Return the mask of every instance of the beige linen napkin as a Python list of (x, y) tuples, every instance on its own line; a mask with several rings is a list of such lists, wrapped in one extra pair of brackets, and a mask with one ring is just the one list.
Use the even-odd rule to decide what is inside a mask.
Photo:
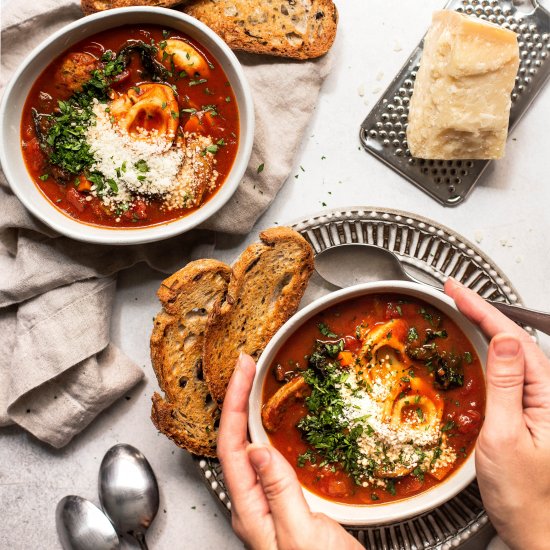
[[(272, 200), (289, 174), (293, 158), (315, 105), (319, 90), (329, 68), (329, 56), (316, 61), (300, 62), (244, 54), (239, 56), (252, 89), (256, 113), (256, 135), (250, 164), (241, 185), (227, 205), (200, 229), (164, 242), (138, 246), (113, 248), (79, 243), (60, 236), (31, 216), (11, 192), (4, 176), (0, 173), (0, 391), (0, 426), (16, 423), (40, 439), (56, 447), (64, 446), (101, 411), (125, 393), (143, 377), (143, 370), (109, 342), (110, 318), (114, 297), (116, 272), (142, 261), (164, 272), (173, 272), (191, 259), (214, 255), (215, 231), (239, 234), (247, 233)], [(42, 0), (38, 2), (13, 2), (2, 12), (2, 59), (0, 84), (3, 89), (10, 76), (26, 55), (42, 40), (62, 26), (82, 16), (78, 0)], [(258, 175), (257, 168), (262, 162), (266, 168)], [(144, 326), (144, 338), (150, 329)]]

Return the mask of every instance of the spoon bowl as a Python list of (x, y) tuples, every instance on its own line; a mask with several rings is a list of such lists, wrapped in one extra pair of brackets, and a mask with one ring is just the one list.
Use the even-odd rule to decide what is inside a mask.
[(59, 539), (64, 550), (115, 550), (121, 547), (119, 538), (113, 526), (105, 514), (91, 502), (81, 497), (74, 495), (70, 495), (63, 498), (56, 507), (56, 525)]
[[(322, 278), (338, 288), (345, 288), (363, 283), (385, 281), (409, 281), (426, 285), (441, 291), (444, 289), (440, 286), (431, 285), (414, 277), (408, 273), (399, 259), (394, 253), (388, 250), (374, 245), (356, 243), (330, 247), (320, 252), (315, 259), (315, 269)], [(529, 326), (550, 335), (550, 314), (527, 308), (486, 299), (486, 301), (505, 315), (517, 323)]]
[(156, 516), (159, 506), (159, 493), (157, 481), (151, 466), (145, 457), (138, 449), (126, 444), (117, 444), (107, 452), (102, 461), (99, 474), (99, 495), (102, 507), (105, 513), (114, 525), (120, 534), (129, 534), (135, 538), (142, 548), (146, 549), (145, 532)]
[(377, 246), (366, 244), (346, 244), (325, 249), (318, 254), (315, 259), (315, 268), (319, 275), (330, 283), (340, 288), (345, 288), (363, 283), (393, 280), (413, 280), (405, 272), (399, 259), (391, 252)]

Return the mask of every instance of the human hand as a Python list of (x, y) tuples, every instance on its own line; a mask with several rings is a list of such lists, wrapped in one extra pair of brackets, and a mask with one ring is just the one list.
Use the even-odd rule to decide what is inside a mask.
[(364, 548), (337, 523), (323, 514), (312, 513), (307, 505), (295, 472), (291, 466), (277, 450), (268, 446), (250, 444), (247, 439), (248, 400), (255, 373), (255, 363), (250, 356), (241, 354), (228, 387), (223, 406), (218, 437), (217, 452), (232, 501), (232, 525), (239, 538), (249, 547), (255, 550), (293, 549), (298, 550), (314, 547), (320, 550), (337, 548), (347, 550)]
[(450, 279), (445, 285), (445, 292), (454, 299), (458, 309), (480, 327), (491, 340), (487, 362), (487, 396), (485, 420), (476, 444), (476, 465), (478, 484), (487, 513), (500, 536), (511, 548), (535, 550), (548, 548), (550, 536), (550, 362), (527, 333), (469, 289)]

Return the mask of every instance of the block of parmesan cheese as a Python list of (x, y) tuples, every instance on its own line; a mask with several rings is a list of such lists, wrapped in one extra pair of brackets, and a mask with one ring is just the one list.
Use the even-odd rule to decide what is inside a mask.
[(486, 22), (451, 11), (434, 12), (432, 24), (425, 38), (423, 54), (417, 75), (410, 104), (407, 140), (412, 156), (427, 159), (497, 159), (503, 157), (508, 128), (511, 94), (519, 64), (519, 50), (516, 33)]

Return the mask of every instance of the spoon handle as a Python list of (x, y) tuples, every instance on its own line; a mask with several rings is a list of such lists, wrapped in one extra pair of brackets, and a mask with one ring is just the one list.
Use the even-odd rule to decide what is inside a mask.
[(132, 535), (135, 538), (139, 545), (141, 550), (148, 550), (148, 548), (145, 537), (144, 533), (140, 532), (133, 532)]
[[(533, 310), (522, 306), (512, 305), (501, 302), (494, 301), (486, 299), (486, 301), (516, 323), (523, 324), (550, 335), (550, 313)], [(406, 271), (405, 274), (408, 279), (421, 284), (426, 284), (443, 292), (442, 286), (423, 282), (413, 276)]]
[(501, 312), (516, 322), (524, 324), (536, 329), (547, 334), (550, 334), (550, 314), (535, 310), (533, 310), (523, 307), (489, 300), (485, 300)]

